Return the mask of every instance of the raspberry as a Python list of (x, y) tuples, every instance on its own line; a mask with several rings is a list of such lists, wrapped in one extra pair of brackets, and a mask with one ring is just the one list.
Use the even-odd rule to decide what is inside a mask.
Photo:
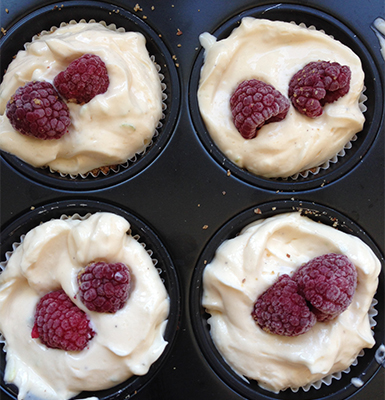
[(257, 131), (264, 125), (273, 122), (277, 122), (282, 120), (286, 117), (290, 104), (289, 100), (284, 97), (281, 93), (272, 86), (256, 79), (252, 79), (239, 84), (235, 91), (230, 98), (230, 106), (232, 113), (234, 124), (244, 139), (252, 139), (257, 135)]
[(349, 92), (351, 73), (349, 66), (342, 66), (336, 62), (319, 61), (309, 63), (292, 77), (289, 83), (288, 95), (294, 107), (301, 113), (311, 118), (315, 118), (319, 116), (323, 113), (322, 107), (328, 103), (332, 103)]
[(32, 338), (39, 338), (48, 348), (56, 348), (68, 351), (79, 351), (84, 349), (95, 334), (90, 325), (87, 315), (75, 305), (63, 290), (58, 290), (49, 293), (42, 297), (37, 305), (35, 315), (35, 322), (31, 333)]
[(318, 321), (327, 321), (333, 319), (343, 312), (351, 303), (357, 284), (357, 272), (355, 266), (345, 255), (330, 253), (314, 258), (297, 270), (293, 277), (298, 284), (300, 291), (312, 306)]
[(131, 278), (129, 269), (122, 263), (109, 264), (105, 262), (97, 262), (88, 265), (78, 277), (80, 297), (82, 301), (89, 310), (105, 313), (114, 313), (123, 308), (129, 295), (130, 284)]
[(90, 54), (86, 54), (70, 63), (68, 67), (54, 78), (54, 84), (59, 93), (69, 102), (83, 104), (87, 103), (95, 97), (95, 96), (106, 92), (109, 85), (109, 79), (107, 69), (105, 64), (99, 56)]
[(284, 336), (297, 336), (306, 332), (312, 328), (316, 322), (316, 317), (310, 310), (304, 298), (298, 292), (298, 286), (296, 282), (286, 274), (280, 276), (278, 280), (259, 297), (254, 305), (252, 316), (261, 328), (267, 332)]
[(26, 83), (24, 86), (18, 88), (6, 105), (6, 114), (13, 128), (24, 135), (34, 137), (45, 140), (48, 139), (58, 139), (66, 133), (71, 121), (68, 107), (60, 98), (56, 90), (49, 82), (34, 81)]

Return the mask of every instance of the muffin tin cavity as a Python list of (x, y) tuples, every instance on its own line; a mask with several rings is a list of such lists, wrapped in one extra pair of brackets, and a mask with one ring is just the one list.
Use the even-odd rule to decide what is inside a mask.
[(24, 44), (30, 42), (33, 36), (43, 31), (48, 31), (53, 27), (59, 27), (61, 23), (85, 21), (105, 22), (107, 26), (113, 23), (117, 28), (123, 28), (126, 32), (131, 31), (143, 33), (146, 40), (146, 47), (158, 70), (161, 79), (163, 92), (163, 114), (154, 136), (145, 151), (137, 155), (123, 165), (115, 166), (107, 173), (100, 172), (95, 176), (88, 174), (83, 177), (79, 176), (62, 175), (56, 172), (52, 172), (47, 168), (35, 168), (21, 160), (15, 156), (2, 151), (2, 157), (13, 167), (23, 175), (48, 186), (61, 189), (78, 190), (89, 190), (102, 188), (113, 185), (136, 176), (139, 172), (148, 167), (161, 153), (172, 135), (179, 110), (179, 80), (174, 61), (166, 45), (161, 38), (161, 34), (154, 31), (152, 27), (136, 15), (126, 10), (118, 8), (111, 4), (93, 1), (69, 1), (63, 3), (60, 7), (52, 5), (39, 9), (29, 14), (13, 25), (1, 39), (0, 43), (2, 48), (1, 69), (3, 73), (19, 50), (23, 49)]
[(249, 9), (233, 17), (212, 32), (208, 26), (208, 31), (219, 40), (227, 38), (238, 25), (243, 17), (251, 17), (276, 21), (293, 22), (323, 31), (351, 49), (360, 57), (365, 75), (365, 90), (363, 94), (366, 98), (363, 103), (366, 109), (364, 115), (366, 120), (364, 127), (342, 151), (327, 164), (326, 162), (315, 175), (310, 171), (287, 178), (273, 178), (269, 179), (257, 176), (239, 167), (225, 157), (211, 138), (207, 130), (200, 114), (197, 97), (201, 69), (204, 62), (204, 49), (201, 48), (194, 65), (190, 79), (189, 102), (192, 119), (197, 135), (202, 142), (207, 152), (226, 170), (230, 170), (233, 175), (245, 182), (261, 188), (277, 191), (297, 191), (310, 189), (323, 186), (342, 177), (359, 163), (374, 143), (379, 131), (384, 110), (384, 93), (378, 66), (364, 43), (347, 25), (328, 14), (305, 6), (280, 3), (266, 6), (261, 6)]
[[(246, 210), (242, 212), (227, 222), (214, 234), (201, 254), (193, 276), (190, 293), (190, 310), (192, 325), (198, 343), (208, 363), (221, 380), (240, 395), (250, 400), (267, 399), (295, 400), (300, 399), (317, 399), (326, 398), (336, 400), (342, 400), (354, 394), (360, 387), (365, 385), (380, 368), (375, 358), (376, 351), (384, 341), (384, 317), (382, 300), (384, 295), (384, 270), (380, 273), (378, 289), (369, 314), (374, 317), (373, 332), (376, 343), (372, 349), (364, 349), (350, 368), (340, 374), (334, 374), (324, 379), (325, 383), (320, 383), (293, 391), (288, 389), (277, 394), (262, 389), (256, 381), (245, 379), (234, 372), (221, 356), (210, 336), (210, 327), (207, 321), (210, 316), (202, 307), (203, 281), (203, 273), (207, 264), (211, 262), (217, 249), (223, 242), (236, 236), (245, 226), (257, 220), (271, 217), (279, 214), (298, 211), (303, 215), (315, 221), (335, 228), (345, 233), (356, 236), (369, 246), (384, 267), (384, 257), (369, 236), (357, 225), (350, 219), (336, 211), (327, 207), (313, 203), (292, 200), (290, 201), (278, 201), (261, 204)], [(358, 381), (361, 386), (357, 385)]]
[[(122, 383), (112, 388), (95, 392), (83, 392), (74, 398), (88, 398), (96, 395), (100, 400), (104, 400), (122, 397), (129, 397), (138, 392), (153, 378), (162, 367), (172, 348), (176, 333), (176, 329), (179, 322), (180, 292), (177, 274), (172, 260), (167, 250), (154, 231), (143, 221), (127, 210), (98, 201), (76, 200), (60, 201), (42, 206), (26, 213), (4, 229), (1, 234), (2, 251), (1, 256), (2, 264), (6, 264), (6, 260), (20, 241), (23, 235), (40, 224), (50, 220), (76, 216), (81, 218), (97, 212), (106, 212), (113, 213), (127, 219), (131, 225), (130, 230), (131, 235), (146, 249), (159, 273), (168, 293), (170, 301), (170, 310), (167, 324), (164, 334), (164, 339), (168, 343), (163, 353), (152, 365), (148, 373), (142, 376), (134, 376)], [(0, 381), (1, 389), (12, 398), (17, 399), (17, 388), (13, 385), (7, 384), (3, 381), (5, 365), (4, 343), (1, 343), (0, 355), (1, 359)]]

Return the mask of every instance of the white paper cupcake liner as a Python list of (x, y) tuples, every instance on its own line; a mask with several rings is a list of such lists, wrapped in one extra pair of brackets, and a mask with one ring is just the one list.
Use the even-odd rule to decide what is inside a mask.
[[(156, 62), (154, 54), (149, 56), (156, 68), (161, 83), (162, 97), (162, 114), (151, 139), (144, 150), (135, 154), (134, 156), (124, 162), (124, 163), (106, 166), (101, 166), (90, 171), (84, 174), (69, 174), (54, 170), (48, 166), (46, 167), (42, 167), (42, 169), (48, 169), (51, 173), (60, 175), (60, 177), (74, 179), (80, 177), (84, 179), (89, 177), (96, 178), (100, 176), (100, 175), (107, 176), (113, 173), (117, 173), (127, 168), (136, 163), (139, 157), (141, 157), (152, 147), (154, 139), (159, 136), (159, 132), (163, 125), (162, 121), (165, 119), (165, 112), (167, 108), (166, 101), (168, 97), (166, 93), (167, 85), (163, 82), (165, 77), (161, 72), (161, 66)], [(82, 19), (78, 21), (71, 19), (68, 23), (62, 22), (59, 26), (60, 28), (69, 25), (73, 25), (79, 23), (99, 23), (106, 27), (107, 29), (118, 32), (126, 32), (125, 28), (121, 27), (117, 27), (115, 23), (108, 24), (104, 21), (98, 21), (91, 19), (88, 21)], [(59, 28), (55, 26), (52, 26), (49, 31), (44, 30), (33, 36), (31, 42), (26, 42), (24, 46), (26, 50), (33, 41), (45, 35), (48, 35)]]
[(378, 348), (375, 354), (375, 358), (378, 364), (385, 368), (385, 345), (383, 344), (381, 344)]

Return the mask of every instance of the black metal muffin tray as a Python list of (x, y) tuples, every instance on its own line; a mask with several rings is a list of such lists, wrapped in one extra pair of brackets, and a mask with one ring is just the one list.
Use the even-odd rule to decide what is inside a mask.
[[(160, 66), (166, 88), (166, 107), (159, 134), (145, 154), (118, 172), (103, 176), (72, 179), (30, 166), (11, 155), (1, 152), (1, 258), (1, 262), (20, 236), (41, 222), (65, 214), (111, 211), (123, 216), (131, 222), (133, 231), (153, 251), (172, 302), (170, 321), (166, 334), (169, 343), (165, 352), (144, 377), (134, 377), (118, 386), (99, 393), (82, 393), (76, 398), (86, 398), (94, 394), (101, 399), (195, 399), (253, 400), (258, 399), (306, 400), (315, 399), (383, 400), (385, 395), (385, 372), (374, 355), (385, 341), (384, 269), (381, 273), (376, 306), (375, 348), (368, 349), (351, 371), (327, 386), (294, 393), (289, 390), (276, 394), (265, 391), (254, 382), (248, 384), (233, 373), (217, 353), (210, 339), (207, 316), (200, 305), (202, 272), (206, 263), (213, 257), (216, 247), (224, 240), (234, 236), (250, 221), (290, 210), (301, 210), (314, 219), (361, 238), (373, 249), (384, 267), (385, 241), (385, 160), (385, 64), (380, 52), (380, 45), (372, 26), (377, 17), (385, 17), (384, 0), (376, 0), (363, 4), (361, 0), (263, 1), (184, 0), (132, 1), (117, 0), (112, 3), (93, 1), (4, 0), (1, 4), (1, 77), (16, 53), (39, 32), (72, 20), (93, 19), (144, 33), (149, 52)], [(204, 53), (199, 42), (199, 34), (207, 31), (219, 38), (227, 37), (244, 16), (304, 23), (323, 30), (351, 48), (359, 55), (365, 72), (366, 120), (363, 130), (341, 160), (317, 174), (295, 180), (267, 179), (257, 177), (239, 168), (226, 159), (209, 137), (199, 113), (196, 95)], [(5, 356), (0, 352), (0, 398), (6, 400), (16, 398), (17, 388), (3, 382)], [(364, 385), (356, 387), (351, 378), (358, 378)]]

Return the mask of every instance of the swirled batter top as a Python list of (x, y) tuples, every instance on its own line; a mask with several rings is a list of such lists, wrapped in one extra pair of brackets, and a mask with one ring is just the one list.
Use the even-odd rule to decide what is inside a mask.
[[(40, 225), (29, 232), (22, 243), (11, 256), (4, 271), (0, 274), (0, 331), (6, 339), (6, 366), (4, 380), (15, 384), (19, 390), (18, 399), (25, 399), (27, 395), (40, 399), (65, 400), (84, 390), (93, 391), (112, 387), (134, 375), (144, 375), (161, 354), (167, 344), (163, 337), (169, 311), (169, 297), (149, 254), (137, 240), (127, 233), (131, 225), (123, 218), (111, 213), (97, 213), (84, 220), (75, 219), (53, 220)], [(31, 334), (36, 304), (47, 293), (60, 288), (64, 290), (73, 302), (88, 315), (95, 335), (84, 350), (77, 352), (48, 348), (38, 339), (32, 339)], [(77, 276), (84, 266), (95, 260), (110, 262), (122, 262), (130, 268), (133, 278), (133, 288), (125, 306), (114, 314), (90, 312), (81, 301), (78, 292)]]
[[(352, 138), (354, 134), (362, 130), (364, 118), (359, 106), (359, 98), (363, 89), (364, 75), (359, 58), (349, 48), (322, 32), (285, 22), (244, 17), (239, 27), (235, 29), (228, 38), (217, 41), (215, 37), (207, 33), (200, 35), (200, 41), (205, 50), (204, 64), (202, 68), (198, 92), (198, 101), (201, 114), (210, 136), (225, 156), (238, 166), (246, 169), (256, 175), (268, 178), (285, 177), (319, 166), (337, 154)], [(291, 105), (285, 120), (275, 123), (271, 123), (262, 127), (254, 139), (247, 140), (242, 137), (234, 125), (229, 103), (232, 94), (240, 83), (245, 80), (256, 79), (271, 85), (285, 96), (288, 97), (288, 85), (292, 76), (310, 62), (319, 60), (336, 62), (350, 67), (352, 73), (349, 93), (332, 104), (325, 105), (322, 116), (315, 119), (308, 118), (296, 111)]]
[[(74, 175), (82, 174), (99, 167), (123, 163), (146, 149), (152, 138), (162, 114), (162, 90), (158, 72), (146, 49), (144, 36), (136, 32), (122, 32), (107, 28), (99, 23), (79, 23), (67, 25), (47, 34), (43, 34), (25, 46), (25, 50), (19, 51), (16, 57), (9, 66), (0, 87), (0, 148), (17, 156), (35, 167), (49, 166), (52, 170)], [(71, 122), (68, 133), (58, 140), (41, 140), (23, 135), (14, 130), (5, 114), (6, 104), (18, 87), (23, 86), (26, 82), (37, 80), (52, 82), (57, 74), (66, 69), (71, 62), (86, 53), (94, 54), (100, 57), (106, 65), (110, 81), (107, 92), (100, 94), (84, 105), (69, 103)]]
[[(226, 361), (238, 374), (257, 381), (262, 388), (275, 392), (289, 388), (298, 388), (319, 380), (328, 375), (345, 369), (350, 366), (362, 349), (373, 347), (374, 341), (369, 320), (368, 311), (378, 284), (378, 277), (381, 267), (380, 262), (370, 248), (358, 238), (314, 221), (295, 212), (283, 214), (257, 221), (245, 227), (237, 237), (226, 241), (218, 248), (214, 258), (205, 268), (203, 278), (204, 289), (202, 303), (211, 316), (208, 321), (212, 338), (216, 346)], [(265, 332), (255, 322), (251, 315), (256, 299), (274, 283), (279, 275), (286, 274), (292, 275), (303, 264), (313, 258), (328, 253), (337, 253), (346, 255), (356, 267), (358, 275), (358, 284), (351, 305), (334, 320), (327, 322), (318, 322), (307, 333), (294, 337), (281, 336)]]

